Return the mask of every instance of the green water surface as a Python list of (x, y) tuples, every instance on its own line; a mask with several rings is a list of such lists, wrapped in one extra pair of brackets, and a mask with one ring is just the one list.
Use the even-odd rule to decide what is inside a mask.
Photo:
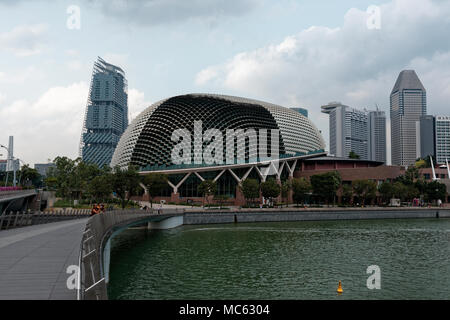
[[(414, 220), (329, 221), (317, 222), (297, 222), (183, 226), (175, 229), (152, 231), (141, 229), (128, 230), (113, 239), (111, 258), (109, 299), (450, 299), (450, 219), (418, 219)], [(381, 289), (368, 290), (366, 282), (369, 275), (366, 271), (369, 265), (378, 265), (381, 271)], [(336, 292), (339, 279), (345, 292), (338, 296)]]

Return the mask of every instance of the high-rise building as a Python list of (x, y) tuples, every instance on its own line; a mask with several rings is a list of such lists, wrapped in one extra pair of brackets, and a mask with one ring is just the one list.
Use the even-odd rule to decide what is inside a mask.
[(40, 164), (34, 164), (34, 167), (38, 172), (41, 176), (46, 177), (49, 172), (50, 168), (54, 168), (57, 166), (53, 163), (42, 163)]
[(369, 117), (368, 122), (369, 127), (368, 131), (369, 135), (368, 143), (369, 155), (369, 160), (382, 162), (386, 164), (386, 116), (384, 111), (380, 111), (369, 111), (368, 116)]
[(436, 116), (435, 121), (435, 127), (436, 133), (435, 137), (436, 145), (436, 161), (441, 164), (446, 163), (446, 160), (450, 161), (450, 116)]
[[(6, 172), (13, 171), (13, 169), (10, 170), (8, 167), (8, 160), (0, 160), (0, 172)], [(16, 171), (20, 170), (20, 163), (18, 159), (14, 159), (12, 162), (12, 167), (16, 169)]]
[(417, 143), (416, 122), (419, 121), (421, 116), (426, 115), (427, 108), (426, 97), (426, 91), (414, 70), (405, 70), (400, 73), (391, 93), (390, 98), (391, 137), (392, 165), (400, 165), (407, 166), (415, 163), (417, 156)]
[(344, 105), (339, 102), (330, 102), (329, 104), (322, 106), (322, 112), (330, 115), (329, 116), (330, 146), (330, 153), (337, 157), (348, 157), (351, 151), (355, 153), (362, 159), (377, 161), (386, 163), (386, 117), (384, 111), (374, 111), (360, 110)]
[(430, 156), (435, 157), (436, 153), (436, 148), (435, 150), (436, 142), (436, 138), (435, 117), (431, 115), (425, 115), (420, 117), (420, 120), (416, 124), (416, 149), (417, 151), (416, 158), (426, 158)]
[(121, 136), (128, 126), (128, 103), (127, 82), (124, 71), (118, 67), (108, 63), (99, 57), (94, 64), (93, 72), (85, 115), (80, 147), (80, 151), (83, 161), (94, 163), (100, 166), (109, 165), (114, 151)]
[(329, 114), (330, 148), (330, 153), (337, 157), (348, 157), (351, 151), (359, 155), (360, 159), (369, 159), (368, 141), (369, 137), (368, 124), (368, 113), (365, 111), (358, 110), (342, 104), (339, 102), (332, 102), (327, 105), (322, 106), (322, 112), (328, 114)]
[(298, 112), (303, 115), (303, 116), (308, 117), (308, 110), (304, 108), (290, 108), (293, 110)]
[(425, 158), (432, 156), (438, 164), (445, 164), (446, 160), (450, 161), (450, 116), (444, 116), (440, 115), (436, 116), (426, 115), (421, 117), (419, 122), (417, 122), (417, 126), (418, 134), (417, 145), (420, 150), (418, 157)]

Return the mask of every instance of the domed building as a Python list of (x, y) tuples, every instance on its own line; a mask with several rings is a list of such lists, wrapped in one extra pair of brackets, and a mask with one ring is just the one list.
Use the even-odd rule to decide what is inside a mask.
[(130, 165), (138, 166), (142, 174), (157, 172), (168, 174), (170, 187), (166, 195), (169, 200), (198, 197), (197, 186), (204, 179), (214, 179), (218, 185), (218, 193), (232, 198), (236, 197), (236, 186), (248, 177), (253, 177), (263, 181), (271, 175), (279, 179), (292, 176), (293, 172), (303, 159), (324, 155), (325, 143), (319, 131), (309, 119), (298, 112), (278, 105), (244, 98), (209, 94), (188, 94), (173, 97), (160, 101), (150, 106), (134, 119), (122, 136), (112, 157), (111, 166), (124, 168)]

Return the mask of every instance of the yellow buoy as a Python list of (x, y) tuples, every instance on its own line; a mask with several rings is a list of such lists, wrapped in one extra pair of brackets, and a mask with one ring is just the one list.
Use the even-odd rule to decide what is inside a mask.
[(341, 282), (340, 280), (338, 286), (337, 291), (339, 294), (343, 293), (343, 291)]

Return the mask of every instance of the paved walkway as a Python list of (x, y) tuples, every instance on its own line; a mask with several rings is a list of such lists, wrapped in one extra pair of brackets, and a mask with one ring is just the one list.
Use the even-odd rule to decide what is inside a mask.
[(78, 265), (79, 254), (81, 241), (87, 219), (52, 223), (21, 228), (10, 230), (0, 231), (0, 300), (9, 299), (32, 299), (41, 300), (56, 299), (61, 300), (76, 299), (76, 290), (67, 290), (66, 281), (70, 275), (66, 273), (68, 265)]

